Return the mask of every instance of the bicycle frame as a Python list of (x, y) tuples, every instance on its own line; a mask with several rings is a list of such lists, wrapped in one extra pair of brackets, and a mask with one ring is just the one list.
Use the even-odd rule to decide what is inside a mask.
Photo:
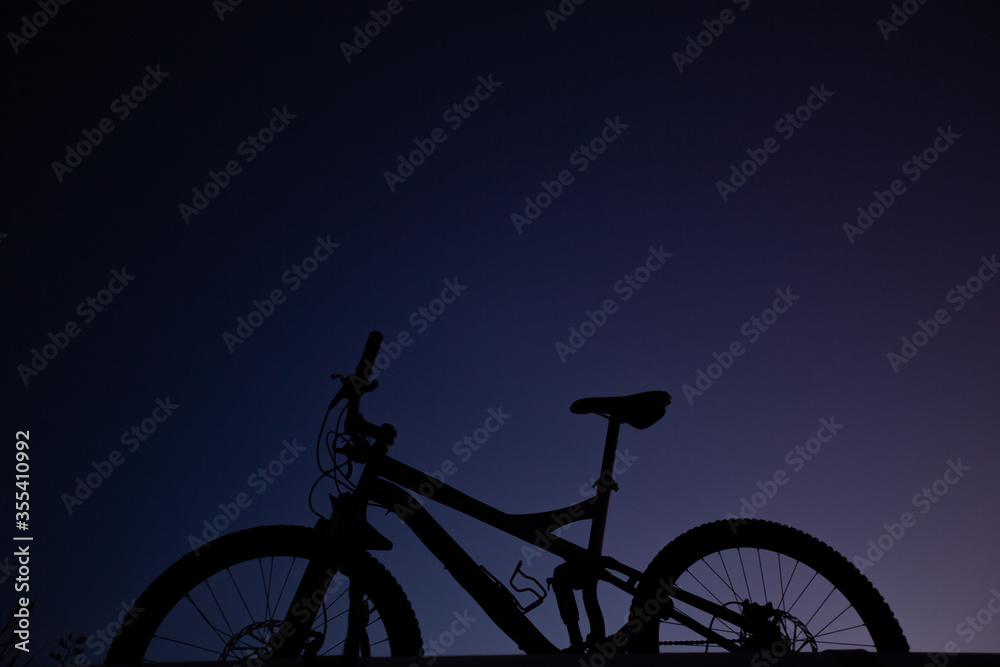
[[(546, 512), (523, 514), (508, 514), (478, 500), (419, 470), (381, 453), (375, 453), (366, 465), (353, 495), (363, 515), (370, 501), (387, 509), (403, 521), (500, 628), (526, 653), (559, 652), (558, 648), (527, 618), (512, 593), (473, 559), (430, 514), (413, 494), (432, 500), (558, 556), (569, 564), (585, 567), (588, 583), (572, 587), (582, 589), (590, 627), (589, 641), (604, 639), (604, 623), (596, 595), (596, 582), (601, 579), (635, 598), (643, 572), (601, 554), (611, 492), (617, 489), (613, 474), (619, 424), (611, 420), (608, 430), (601, 474), (595, 486), (596, 494), (586, 500)], [(667, 595), (714, 614), (738, 627), (747, 627), (747, 619), (727, 608), (670, 585), (660, 588)], [(552, 534), (558, 528), (583, 519), (592, 521), (588, 544), (585, 548)], [(722, 646), (737, 650), (736, 644), (684, 615), (669, 616)], [(638, 629), (627, 624), (618, 631), (623, 638), (631, 637)], [(668, 598), (659, 602), (672, 611), (673, 607)], [(577, 612), (574, 600), (572, 613)]]
[[(358, 493), (391, 510), (406, 524), (503, 631), (526, 653), (553, 652), (558, 650), (521, 612), (513, 595), (484, 571), (407, 490), (451, 508), (571, 562), (598, 559), (604, 574), (601, 578), (634, 596), (641, 572), (600, 554), (601, 541), (594, 536), (602, 532), (607, 513), (609, 488), (584, 501), (548, 512), (512, 515), (497, 510), (412, 467), (386, 456), (368, 465), (358, 486)], [(585, 519), (592, 520), (590, 547), (586, 549), (551, 533), (558, 528)], [(625, 581), (610, 574), (608, 569), (626, 576)]]
[[(421, 471), (387, 456), (389, 442), (380, 428), (366, 422), (358, 412), (360, 395), (374, 388), (365, 375), (344, 380), (344, 389), (331, 404), (331, 409), (343, 394), (348, 397), (346, 432), (375, 436), (377, 445), (371, 446), (362, 438), (355, 441), (365, 466), (354, 492), (333, 499), (334, 509), (329, 520), (321, 519), (316, 528), (323, 533), (323, 554), (309, 563), (294, 599), (306, 599), (316, 592), (325, 593), (327, 584), (319, 584), (327, 567), (342, 564), (352, 549), (388, 548), (392, 546), (366, 522), (369, 503), (384, 507), (403, 521), (500, 628), (526, 653), (551, 653), (560, 651), (528, 618), (513, 594), (465, 551), (410, 492), (439, 503), (563, 558), (550, 580), (558, 602), (560, 614), (570, 634), (570, 650), (581, 650), (607, 638), (595, 585), (603, 580), (636, 598), (643, 573), (601, 553), (611, 493), (618, 488), (613, 476), (620, 422), (610, 417), (600, 473), (593, 498), (547, 512), (510, 515), (478, 500)], [(656, 597), (661, 617), (674, 619), (728, 650), (739, 650), (736, 644), (683, 614), (673, 614), (673, 597), (737, 626), (748, 629), (748, 620), (732, 610), (675, 587), (672, 582), (660, 582)], [(559, 528), (582, 519), (592, 521), (586, 549), (552, 533)], [(293, 632), (276, 657), (296, 657), (306, 642), (305, 632)], [(623, 646), (651, 620), (646, 616), (637, 628), (632, 619), (614, 635), (616, 645)], [(586, 644), (582, 639), (574, 590), (581, 590), (590, 627)], [(290, 629), (311, 627), (312, 618), (292, 618), (291, 610), (285, 620)], [(358, 372), (377, 349), (379, 338), (370, 337)], [(659, 599), (661, 590), (667, 599)]]

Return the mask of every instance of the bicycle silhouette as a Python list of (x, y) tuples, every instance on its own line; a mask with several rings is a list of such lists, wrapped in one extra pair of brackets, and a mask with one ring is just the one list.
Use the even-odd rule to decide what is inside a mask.
[[(379, 385), (368, 379), (383, 335), (372, 331), (354, 375), (339, 378), (342, 384), (321, 425), (321, 438), (334, 406), (347, 402), (325, 444), (334, 464), (322, 474), (335, 480), (340, 495), (330, 495), (332, 509), (313, 526), (268, 526), (251, 528), (216, 539), (172, 565), (136, 600), (134, 621), (120, 631), (108, 652), (107, 663), (204, 660), (243, 661), (252, 666), (270, 658), (308, 658), (320, 655), (342, 655), (352, 659), (382, 654), (420, 656), (423, 641), (411, 604), (393, 576), (369, 552), (393, 546), (368, 521), (369, 506), (397, 515), (501, 629), (527, 654), (566, 651), (582, 653), (653, 652), (660, 650), (799, 651), (854, 648), (905, 652), (909, 647), (896, 618), (875, 588), (847, 559), (816, 539), (790, 527), (762, 520), (716, 521), (687, 531), (665, 546), (643, 571), (602, 554), (610, 496), (618, 488), (612, 473), (621, 424), (645, 430), (663, 417), (671, 396), (661, 390), (620, 397), (580, 399), (570, 406), (575, 414), (598, 414), (609, 420), (601, 467), (592, 498), (548, 512), (509, 515), (387, 455), (397, 433), (391, 425), (370, 423), (359, 413), (361, 398)], [(442, 504), (562, 558), (548, 580), (568, 635), (568, 645), (560, 650), (526, 616), (547, 597), (547, 589), (516, 567), (510, 586), (537, 598), (524, 607), (509, 589), (475, 561), (432, 517), (416, 496)], [(624, 591), (632, 600), (627, 622), (608, 635), (598, 596), (599, 582)], [(562, 525), (591, 520), (588, 544), (582, 547), (554, 534)], [(580, 591), (588, 623), (588, 634), (582, 635), (576, 591)], [(523, 588), (514, 583), (519, 575), (536, 586)]]

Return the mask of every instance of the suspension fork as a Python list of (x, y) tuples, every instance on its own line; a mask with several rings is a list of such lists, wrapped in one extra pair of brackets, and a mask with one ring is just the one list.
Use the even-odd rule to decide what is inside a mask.
[[(348, 549), (355, 545), (360, 534), (350, 503), (351, 499), (349, 493), (332, 499), (334, 507), (330, 519), (320, 518), (315, 525), (315, 537), (318, 541), (316, 554), (308, 563), (278, 632), (273, 633), (260, 657), (267, 659), (299, 659), (312, 633), (312, 628), (332, 581), (348, 557)], [(360, 637), (350, 637), (352, 629), (357, 632), (356, 623), (349, 623), (349, 634), (346, 644), (357, 646)], [(351, 613), (356, 612), (353, 605), (362, 603), (350, 594)]]

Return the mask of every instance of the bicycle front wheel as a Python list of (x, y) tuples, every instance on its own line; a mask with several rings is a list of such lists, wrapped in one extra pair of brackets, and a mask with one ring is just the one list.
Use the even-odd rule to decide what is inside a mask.
[[(908, 651), (908, 645), (897, 619), (876, 589), (853, 564), (826, 544), (796, 529), (764, 520), (717, 521), (692, 529), (672, 541), (654, 558), (643, 577), (640, 593), (633, 602), (633, 626), (643, 628), (632, 644), (640, 651), (721, 650), (719, 646), (691, 629), (684, 621), (693, 621), (736, 644), (740, 650), (767, 651), (780, 657), (786, 651), (813, 651), (833, 649), (858, 649), (884, 651)], [(672, 582), (681, 589), (755, 620), (761, 629), (754, 634), (694, 606), (673, 599), (674, 618), (656, 618), (656, 590)]]
[[(240, 661), (260, 652), (277, 633), (290, 608), (296, 615), (294, 596), (307, 564), (320, 552), (317, 531), (303, 526), (267, 526), (243, 530), (220, 538), (182, 558), (157, 578), (135, 603), (135, 607), (109, 649), (106, 664), (147, 662)], [(422, 643), (418, 624), (409, 601), (391, 574), (371, 555), (363, 552), (335, 572), (330, 571), (331, 582), (325, 594), (306, 602), (318, 610), (307, 641), (306, 655), (419, 655)], [(345, 645), (349, 618), (358, 627), (360, 614), (360, 642)]]

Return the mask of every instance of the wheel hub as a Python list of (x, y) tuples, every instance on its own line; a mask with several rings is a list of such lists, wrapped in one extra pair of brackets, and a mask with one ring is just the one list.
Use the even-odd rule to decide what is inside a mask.
[(750, 622), (751, 626), (757, 628), (755, 632), (742, 637), (743, 648), (754, 651), (765, 650), (776, 652), (800, 651), (810, 646), (814, 652), (817, 648), (815, 639), (803, 622), (787, 612), (775, 609), (770, 601), (765, 606), (745, 600), (740, 605), (744, 617)]

